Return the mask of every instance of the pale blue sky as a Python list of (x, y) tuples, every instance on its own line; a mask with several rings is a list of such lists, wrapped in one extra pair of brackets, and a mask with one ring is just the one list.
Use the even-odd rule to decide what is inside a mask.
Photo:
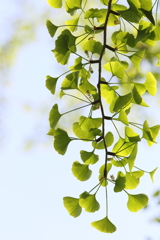
[[(52, 138), (46, 135), (49, 129), (48, 118), (48, 113), (50, 109), (55, 102), (55, 99), (45, 87), (45, 76), (49, 74), (54, 77), (58, 76), (61, 71), (61, 66), (56, 65), (51, 49), (53, 49), (53, 41), (50, 37), (46, 29), (44, 21), (37, 31), (35, 40), (22, 47), (17, 56), (13, 65), (9, 70), (9, 83), (5, 88), (5, 93), (6, 101), (1, 115), (4, 125), (4, 139), (1, 144), (0, 163), (0, 239), (5, 240), (59, 240), (68, 239), (73, 240), (90, 239), (95, 240), (99, 239), (122, 240), (145, 240), (149, 236), (153, 236), (154, 240), (160, 239), (159, 226), (148, 221), (157, 213), (152, 200), (150, 211), (143, 210), (137, 213), (132, 213), (128, 211), (126, 206), (127, 196), (123, 193), (118, 194), (112, 193), (112, 185), (109, 189), (109, 218), (117, 227), (117, 231), (109, 235), (99, 232), (90, 226), (90, 222), (101, 219), (105, 216), (105, 192), (101, 191), (98, 195), (98, 200), (102, 202), (100, 211), (94, 214), (84, 213), (79, 218), (75, 219), (69, 216), (63, 205), (62, 200), (63, 196), (71, 196), (76, 197), (84, 191), (90, 191), (97, 176), (85, 183), (78, 182), (71, 173), (70, 169), (73, 161), (80, 160), (78, 153), (82, 146), (85, 148), (84, 144), (80, 146), (73, 142), (69, 147), (66, 155), (62, 157), (55, 152), (52, 146)], [(156, 144), (151, 148), (148, 148), (146, 144), (142, 144), (138, 156), (137, 162), (140, 167), (145, 164), (146, 170), (150, 171), (160, 165), (159, 160), (159, 151), (160, 145)], [(141, 183), (134, 193), (138, 193), (143, 192), (150, 196), (160, 187), (159, 180), (159, 169), (155, 176), (155, 184), (151, 182), (147, 174), (142, 178)], [(7, 1), (1, 1), (1, 14), (2, 20), (7, 19), (7, 15), (13, 14), (22, 14), (16, 10), (19, 1)], [(148, 100), (153, 109), (147, 109), (155, 119), (155, 124), (160, 122), (159, 105), (153, 101), (149, 98)], [(36, 0), (33, 5), (36, 11), (38, 5), (39, 11), (46, 9), (55, 16), (56, 12), (50, 8), (44, 0)], [(25, 143), (32, 138), (34, 143), (28, 151), (24, 150)], [(2, 30), (7, 38), (7, 31), (6, 24), (0, 24)]]

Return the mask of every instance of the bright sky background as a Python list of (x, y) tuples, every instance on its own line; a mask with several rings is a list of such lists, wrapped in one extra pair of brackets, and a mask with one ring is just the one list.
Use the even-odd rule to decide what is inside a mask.
[[(101, 189), (98, 199), (101, 203), (101, 209), (97, 213), (91, 214), (83, 212), (79, 218), (75, 219), (70, 216), (63, 206), (62, 199), (65, 196), (71, 196), (76, 197), (85, 190), (88, 191), (94, 186), (91, 180), (84, 183), (78, 182), (72, 174), (70, 170), (73, 161), (80, 160), (78, 153), (81, 148), (74, 142), (70, 144), (66, 155), (62, 157), (55, 152), (52, 146), (52, 138), (46, 135), (49, 129), (48, 118), (48, 113), (55, 101), (55, 99), (45, 87), (45, 76), (50, 75), (54, 77), (58, 76), (61, 71), (61, 66), (55, 64), (53, 53), (49, 50), (53, 49), (53, 41), (50, 37), (47, 31), (44, 20), (38, 29), (34, 40), (24, 45), (19, 51), (14, 63), (7, 74), (8, 80), (6, 84), (0, 91), (4, 93), (5, 101), (1, 113), (2, 129), (3, 137), (1, 142), (0, 157), (0, 239), (5, 240), (59, 240), (68, 239), (73, 240), (90, 239), (95, 240), (99, 239), (103, 240), (108, 238), (111, 240), (144, 240), (151, 237), (155, 240), (160, 239), (159, 225), (149, 221), (157, 214), (154, 202), (151, 198), (150, 210), (143, 210), (137, 213), (132, 213), (128, 211), (126, 206), (127, 196), (123, 193), (116, 194), (112, 192), (112, 187), (109, 187), (109, 218), (117, 227), (117, 231), (113, 234), (104, 234), (96, 230), (90, 226), (91, 222), (105, 217), (105, 192)], [(11, 26), (14, 17), (21, 16), (18, 5), (20, 1), (5, 0), (7, 1), (1, 1), (1, 20), (0, 24), (2, 37), (1, 42), (12, 31), (6, 26)], [(145, 164), (146, 170), (150, 171), (160, 165), (159, 152), (160, 145), (156, 144), (151, 148), (148, 148), (146, 144), (141, 144), (138, 156), (137, 165), (141, 167)], [(141, 183), (133, 193), (138, 193), (143, 192), (150, 196), (152, 195), (154, 191), (160, 188), (159, 169), (155, 176), (155, 182), (153, 185), (148, 175), (142, 178)], [(57, 12), (51, 9), (44, 0), (37, 0), (33, 2), (28, 0), (35, 9), (30, 15), (24, 15), (24, 18), (30, 18), (30, 21), (34, 21), (34, 11), (48, 11), (50, 20), (57, 18)], [(156, 124), (160, 123), (160, 119), (159, 104), (152, 101), (151, 97), (147, 99), (153, 110), (147, 109), (154, 118), (153, 123)], [(27, 145), (32, 145), (27, 151)], [(50, 15), (53, 14), (54, 18)]]

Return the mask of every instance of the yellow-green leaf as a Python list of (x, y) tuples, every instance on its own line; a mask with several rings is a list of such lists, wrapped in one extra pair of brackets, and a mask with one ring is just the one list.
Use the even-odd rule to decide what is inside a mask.
[(157, 82), (155, 78), (151, 72), (148, 72), (146, 80), (144, 84), (148, 92), (153, 96), (156, 94), (157, 90)]
[(116, 226), (107, 218), (109, 217), (106, 217), (98, 221), (96, 221), (91, 223), (91, 226), (102, 232), (107, 233), (112, 233), (116, 231)]

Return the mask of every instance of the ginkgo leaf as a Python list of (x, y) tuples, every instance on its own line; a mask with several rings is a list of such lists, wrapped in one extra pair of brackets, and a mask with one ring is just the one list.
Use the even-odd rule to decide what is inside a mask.
[(160, 125), (156, 125), (151, 127), (150, 126), (150, 130), (153, 138), (153, 141), (149, 142), (151, 141), (148, 141), (148, 145), (151, 146), (155, 143), (153, 142), (156, 142), (156, 139), (159, 133), (160, 129)]
[(147, 11), (151, 10), (152, 6), (152, 0), (139, 0), (140, 4), (141, 4), (141, 8), (145, 9), (143, 10), (149, 10)]
[(102, 119), (100, 118), (90, 118), (92, 117), (87, 118), (83, 116), (81, 116), (79, 120), (79, 124), (82, 130), (87, 131), (88, 131), (93, 128), (98, 128), (100, 127), (102, 123)]
[(82, 70), (82, 64), (81, 60), (82, 62), (82, 57), (79, 57), (75, 59), (74, 64), (74, 65), (69, 68), (73, 71), (77, 71)]
[(49, 117), (50, 127), (54, 129), (56, 126), (58, 122), (62, 115), (62, 114), (59, 113), (58, 106), (56, 103), (52, 108), (49, 114)]
[(153, 170), (154, 171), (149, 172), (152, 182), (154, 182), (154, 175), (156, 171), (158, 168), (158, 167)]
[(72, 166), (72, 172), (75, 177), (79, 180), (81, 181), (85, 181), (89, 179), (91, 176), (92, 172), (89, 168), (88, 165), (79, 163), (78, 161), (75, 161)]
[(78, 84), (79, 72), (73, 72), (67, 75), (66, 76), (63, 82), (62, 81), (61, 89), (64, 90), (72, 89), (76, 89), (78, 88)]
[(116, 226), (107, 218), (109, 217), (106, 217), (98, 221), (96, 221), (91, 223), (91, 226), (102, 232), (107, 233), (112, 233), (116, 231)]
[(84, 94), (88, 94), (86, 93), (91, 94), (93, 93), (91, 92), (97, 91), (96, 87), (89, 82), (86, 78), (81, 78), (79, 86), (79, 88)]
[(76, 217), (77, 217), (81, 214), (82, 210), (81, 206), (79, 204), (79, 199), (71, 197), (64, 197), (63, 199), (63, 203), (65, 207), (71, 216)]
[(70, 31), (73, 32), (77, 30), (78, 20), (79, 22), (79, 17), (74, 19), (66, 21), (65, 22), (65, 23)]
[(95, 194), (90, 194), (87, 192), (85, 192), (80, 195), (79, 204), (81, 207), (85, 209), (85, 211), (90, 212), (94, 212), (99, 210), (100, 206), (97, 200), (96, 199)]
[(125, 184), (126, 180), (124, 173), (123, 174), (120, 170), (117, 175), (117, 177), (115, 181), (115, 185), (114, 190), (115, 192), (119, 192), (123, 190), (125, 188)]
[(112, 74), (113, 75), (119, 78), (120, 79), (122, 79), (124, 76), (125, 72), (125, 68), (123, 64), (118, 60), (114, 58), (112, 59), (111, 60), (111, 61), (105, 64), (104, 67), (107, 71), (111, 72)]
[(78, 122), (77, 122), (73, 124), (73, 131), (76, 136), (82, 140), (86, 141), (88, 140), (92, 140), (98, 135), (100, 135), (101, 131), (102, 130), (96, 129), (92, 129), (89, 131), (83, 131), (80, 126)]
[(120, 137), (118, 141), (114, 146), (112, 150), (112, 152), (116, 153), (116, 155), (125, 156), (127, 156), (132, 153), (133, 149), (135, 145), (135, 144), (132, 143), (134, 142), (126, 142), (125, 139), (124, 139)]
[(58, 28), (59, 27), (55, 25), (49, 20), (47, 20), (46, 23), (47, 28), (49, 33), (51, 37), (54, 37), (55, 34)]
[(86, 42), (83, 46), (83, 50), (86, 51), (86, 50), (94, 54), (96, 53), (100, 55), (102, 50), (102, 46), (101, 42), (99, 42), (94, 40), (90, 40)]
[(54, 139), (55, 137), (54, 143), (54, 147), (57, 152), (62, 155), (64, 155), (66, 153), (67, 149), (67, 148), (69, 144), (72, 140), (73, 139), (69, 138), (67, 132), (59, 128), (55, 130), (54, 133)]
[(53, 95), (55, 93), (55, 89), (56, 87), (57, 81), (59, 77), (55, 78), (50, 77), (52, 76), (47, 75), (46, 78), (46, 84), (47, 90), (48, 88)]
[(136, 142), (141, 141), (139, 134), (135, 133), (132, 128), (131, 128), (127, 126), (125, 128), (125, 136), (126, 136), (125, 140), (128, 142)]
[(132, 94), (130, 93), (127, 94), (122, 96), (119, 96), (114, 104), (114, 106), (113, 110), (116, 112), (124, 107), (130, 103), (132, 99)]
[(61, 8), (62, 6), (62, 0), (47, 0), (48, 3), (51, 7), (56, 8)]
[(153, 96), (156, 94), (157, 90), (157, 82), (155, 78), (151, 72), (148, 72), (146, 80), (144, 84), (148, 92)]
[(143, 58), (145, 51), (143, 50), (141, 51), (139, 51), (130, 56), (128, 56), (131, 61), (137, 69), (139, 72), (140, 70), (140, 65), (141, 61)]
[(125, 158), (121, 160), (117, 160), (117, 161), (113, 159), (111, 161), (112, 165), (114, 165), (116, 167), (122, 167), (126, 165), (127, 164), (127, 160)]
[(135, 145), (132, 152), (128, 158), (127, 159), (129, 167), (130, 172), (131, 172), (134, 166), (134, 164), (137, 154), (138, 148), (138, 144), (135, 144)]
[(91, 18), (93, 19), (94, 18), (102, 17), (102, 14), (100, 10), (96, 8), (92, 8), (88, 10), (85, 12), (84, 18), (86, 19)]
[(121, 110), (119, 114), (118, 120), (125, 124), (125, 125), (129, 125), (129, 124), (126, 112), (122, 109)]
[(75, 40), (76, 42), (76, 37), (72, 35), (68, 29), (67, 29), (63, 31), (62, 32), (60, 36), (59, 34), (59, 36), (55, 42), (55, 49), (51, 51), (53, 51), (58, 63), (61, 63), (63, 65), (67, 64), (71, 52), (75, 52), (76, 51)]
[(89, 152), (82, 150), (80, 152), (81, 158), (84, 163), (88, 165), (90, 164), (94, 164), (99, 160), (99, 156), (97, 155), (92, 151), (93, 152)]
[(136, 177), (131, 173), (133, 172), (129, 173), (131, 172), (126, 172), (126, 182), (125, 189), (130, 189), (130, 190), (134, 189), (138, 186), (140, 181), (138, 177)]
[[(113, 14), (110, 14), (110, 16), (108, 20), (107, 26), (114, 26), (120, 23), (120, 22), (117, 17)], [(98, 22), (104, 24), (105, 20), (105, 16), (107, 15), (108, 10), (106, 9), (100, 9), (101, 15), (101, 17), (97, 17)]]
[(141, 10), (145, 16), (149, 19), (152, 24), (155, 25), (155, 21), (152, 13), (152, 9), (148, 11), (142, 8), (139, 8), (139, 10)]
[[(113, 144), (114, 138), (113, 134), (111, 133), (113, 132), (108, 132), (105, 137), (106, 145), (108, 147), (109, 147)], [(98, 149), (104, 149), (105, 148), (104, 144), (104, 140), (103, 140), (99, 142), (98, 143), (94, 141), (93, 143), (92, 141), (92, 144), (93, 148)]]
[(65, 3), (65, 5), (66, 11), (72, 15), (75, 13), (75, 10), (80, 9), (81, 9), (82, 0), (75, 0), (77, 1), (70, 0), (66, 0)]
[(127, 205), (128, 209), (132, 212), (136, 212), (143, 208), (147, 205), (148, 201), (148, 196), (144, 194), (140, 194), (134, 195), (128, 194), (128, 200)]
[(104, 99), (105, 99), (108, 104), (112, 104), (111, 103), (116, 96), (117, 96), (115, 92), (115, 90), (116, 90), (120, 87), (116, 86), (111, 87), (105, 84), (101, 84), (101, 94)]

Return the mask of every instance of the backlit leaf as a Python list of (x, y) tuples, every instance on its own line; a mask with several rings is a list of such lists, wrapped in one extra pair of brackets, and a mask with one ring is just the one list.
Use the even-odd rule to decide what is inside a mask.
[(152, 182), (154, 182), (154, 175), (156, 171), (158, 168), (158, 167), (153, 170), (154, 171), (149, 172)]
[(120, 79), (122, 79), (124, 76), (125, 72), (125, 68), (123, 64), (121, 64), (123, 63), (115, 59), (112, 59), (112, 60), (104, 65), (104, 68), (108, 71), (112, 73), (112, 75), (118, 77)]
[(141, 51), (139, 51), (130, 56), (129, 57), (129, 58), (134, 65), (136, 67), (139, 72), (140, 70), (140, 65), (141, 61), (143, 58), (145, 51), (143, 50)]
[(56, 8), (61, 8), (62, 6), (62, 0), (47, 0), (48, 3), (51, 7)]
[(139, 134), (138, 134), (133, 131), (134, 130), (129, 127), (127, 125), (125, 128), (125, 132), (126, 138), (125, 139), (128, 143), (128, 141), (131, 142), (136, 142), (141, 141)]
[(54, 141), (54, 147), (57, 152), (62, 155), (64, 155), (66, 152), (68, 145), (68, 144), (73, 140), (69, 138), (67, 132), (59, 128), (55, 130), (54, 135), (55, 140)]
[(139, 10), (141, 10), (145, 16), (149, 19), (152, 24), (155, 25), (155, 21), (152, 13), (152, 9), (148, 11), (142, 8), (139, 8)]
[(107, 233), (112, 233), (116, 231), (116, 226), (107, 218), (109, 217), (106, 217), (98, 221), (96, 221), (91, 223), (91, 226), (102, 232)]
[(119, 96), (114, 104), (114, 106), (113, 111), (117, 112), (119, 110), (123, 108), (130, 103), (131, 103), (132, 98), (132, 94), (130, 93), (127, 94), (122, 96)]
[(138, 185), (140, 181), (138, 177), (136, 177), (131, 173), (133, 172), (129, 173), (131, 172), (126, 172), (126, 184), (125, 189), (131, 189), (129, 190), (135, 189)]
[(81, 9), (82, 0), (75, 0), (77, 1), (70, 0), (66, 0), (65, 3), (65, 5), (66, 11), (72, 15), (75, 13), (75, 10), (80, 9)]
[(89, 152), (82, 150), (80, 152), (81, 158), (84, 163), (88, 165), (90, 164), (94, 164), (99, 160), (99, 156), (97, 155), (92, 151), (93, 152)]
[(119, 114), (118, 120), (125, 124), (125, 125), (129, 125), (129, 124), (126, 112), (122, 109), (121, 110)]
[[(101, 181), (101, 186), (105, 186), (109, 183), (108, 182), (104, 177), (105, 164), (104, 164), (100, 167), (99, 172), (99, 178), (98, 176), (100, 183)], [(111, 163), (107, 163), (106, 166), (106, 172), (108, 173), (112, 167), (112, 164)]]
[(81, 60), (82, 62), (82, 57), (79, 57), (75, 59), (74, 64), (74, 65), (69, 68), (73, 71), (77, 71), (82, 70), (82, 65)]
[(128, 158), (127, 159), (129, 167), (129, 169), (131, 172), (134, 166), (134, 164), (137, 154), (138, 148), (138, 144), (135, 144), (135, 145), (132, 152)]
[[(113, 134), (110, 132), (108, 132), (105, 137), (105, 139), (107, 147), (109, 147), (113, 144), (114, 138)], [(104, 149), (104, 141), (103, 140), (97, 143), (98, 142), (92, 142), (92, 144), (93, 148), (98, 149)]]
[(67, 75), (66, 76), (63, 82), (62, 81), (61, 89), (64, 90), (72, 89), (76, 89), (78, 88), (77, 83), (78, 85), (79, 72), (73, 72)]
[(55, 93), (55, 89), (56, 87), (57, 81), (59, 77), (55, 78), (50, 77), (52, 76), (47, 75), (46, 78), (46, 84), (47, 90), (48, 88), (53, 95)]
[(128, 209), (132, 212), (136, 212), (143, 208), (147, 205), (148, 201), (148, 196), (144, 194), (140, 194), (134, 195), (128, 194), (128, 200), (127, 205)]
[(112, 150), (112, 152), (116, 153), (116, 155), (125, 156), (127, 156), (132, 153), (133, 149), (135, 145), (135, 143), (131, 142), (126, 142), (125, 139), (124, 139), (120, 137), (118, 141), (114, 146)]
[(126, 180), (124, 173), (123, 174), (120, 170), (117, 175), (117, 177), (115, 181), (115, 185), (114, 190), (115, 192), (119, 192), (123, 190), (125, 188), (125, 184)]
[(125, 158), (122, 160), (117, 160), (117, 161), (113, 159), (111, 161), (112, 165), (114, 165), (116, 167), (122, 167), (126, 165), (127, 163), (126, 159)]
[(87, 118), (83, 116), (81, 116), (79, 120), (79, 124), (82, 130), (84, 131), (88, 131), (93, 128), (98, 128), (100, 127), (102, 123), (102, 119), (100, 118), (90, 118), (92, 117)]
[(49, 117), (50, 127), (54, 129), (56, 126), (58, 122), (62, 115), (62, 114), (59, 113), (58, 106), (56, 103), (52, 108), (49, 114)]
[(85, 211), (90, 212), (94, 212), (99, 210), (100, 206), (97, 200), (96, 199), (95, 194), (90, 194), (87, 192), (85, 192), (80, 195), (79, 203), (82, 208), (85, 208)]
[(51, 37), (54, 37), (55, 34), (58, 28), (59, 27), (55, 25), (49, 20), (47, 20), (46, 23), (47, 28), (49, 33)]
[(71, 216), (76, 217), (77, 217), (81, 214), (82, 210), (81, 206), (79, 204), (79, 199), (71, 197), (64, 197), (63, 199), (63, 203), (65, 207)]
[(66, 21), (65, 22), (65, 23), (70, 31), (73, 32), (77, 30), (78, 20), (79, 22), (79, 17), (74, 19)]
[(149, 11), (150, 9), (151, 11), (152, 5), (152, 0), (139, 0), (140, 4), (141, 4), (141, 8), (142, 8)]
[(86, 19), (91, 18), (93, 19), (94, 18), (102, 17), (102, 14), (100, 10), (96, 8), (92, 8), (88, 10), (85, 12), (84, 18)]
[(81, 139), (85, 141), (86, 139), (86, 141), (88, 140), (92, 140), (98, 135), (100, 135), (101, 131), (102, 130), (97, 129), (93, 129), (89, 131), (83, 131), (80, 126), (78, 122), (77, 122), (73, 124), (73, 131), (76, 136)]
[(93, 40), (88, 40), (83, 46), (83, 50), (86, 51), (86, 50), (94, 54), (95, 53), (99, 54), (100, 55), (102, 50), (102, 46), (101, 42), (100, 42)]
[(148, 72), (146, 80), (144, 84), (148, 92), (153, 96), (156, 94), (157, 90), (157, 82), (155, 78), (151, 72)]
[(59, 34), (59, 36), (55, 42), (55, 49), (51, 51), (53, 51), (58, 63), (61, 63), (63, 65), (67, 64), (71, 52), (75, 52), (76, 51), (75, 40), (76, 42), (76, 37), (72, 35), (68, 29), (67, 29), (63, 31), (62, 32), (60, 36)]
[(91, 176), (92, 172), (89, 168), (88, 165), (79, 163), (78, 161), (75, 161), (72, 166), (72, 172), (75, 177), (79, 180), (81, 181), (85, 181), (89, 179)]

